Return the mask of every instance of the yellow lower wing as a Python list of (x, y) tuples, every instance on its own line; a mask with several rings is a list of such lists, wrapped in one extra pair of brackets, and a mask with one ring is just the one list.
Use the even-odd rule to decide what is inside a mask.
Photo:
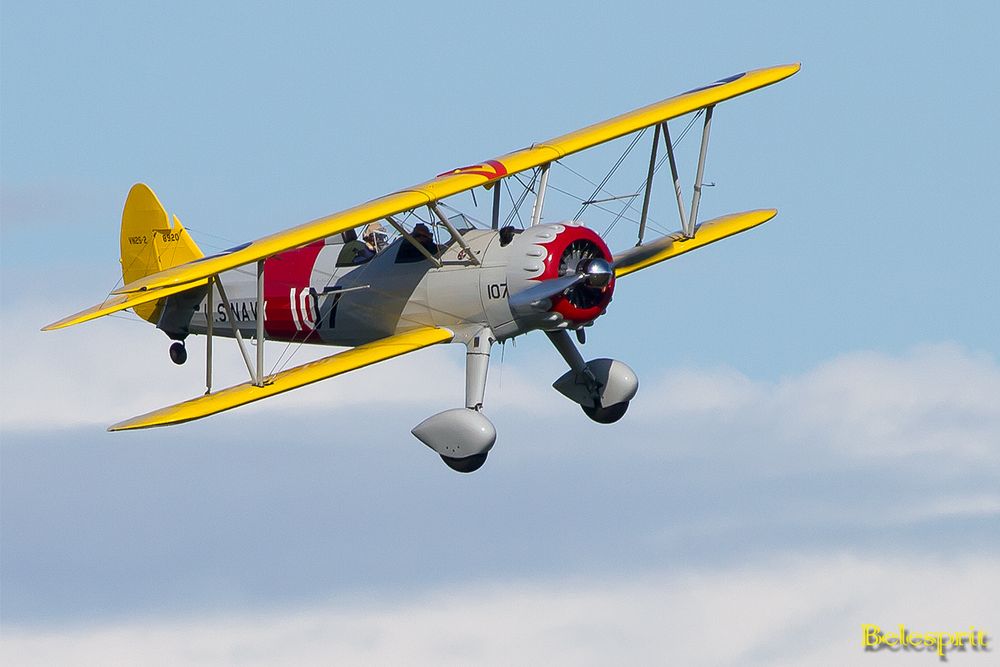
[(757, 226), (773, 218), (777, 213), (777, 209), (763, 209), (722, 216), (698, 225), (692, 238), (687, 239), (679, 232), (665, 236), (652, 242), (618, 253), (614, 256), (615, 276), (619, 278), (639, 270)]
[(121, 295), (113, 295), (101, 303), (43, 327), (42, 331), (54, 330), (74, 325), (116, 312), (158, 300), (174, 294), (182, 292), (208, 284), (207, 278), (195, 282), (152, 290)]
[(107, 430), (112, 431), (129, 430), (176, 424), (201, 418), (278, 394), (435, 344), (451, 341), (454, 335), (449, 329), (426, 327), (362, 345), (343, 352), (295, 367), (267, 377), (263, 386), (256, 386), (249, 382), (147, 413), (113, 425)]

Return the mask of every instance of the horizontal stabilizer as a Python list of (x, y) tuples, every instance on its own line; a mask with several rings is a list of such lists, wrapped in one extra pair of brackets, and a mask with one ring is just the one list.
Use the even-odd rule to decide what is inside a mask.
[(687, 238), (680, 232), (673, 233), (646, 244), (618, 253), (614, 256), (615, 275), (617, 279), (631, 273), (752, 228), (774, 218), (777, 213), (777, 209), (762, 209), (727, 215), (707, 221), (697, 226), (693, 238)]
[(41, 331), (48, 331), (68, 327), (136, 306), (159, 300), (168, 296), (202, 286), (207, 285), (208, 279), (202, 279), (193, 283), (184, 284), (150, 291), (111, 296), (103, 302), (46, 326)]
[(114, 431), (138, 429), (182, 423), (211, 415), (294, 389), (435, 344), (451, 341), (454, 336), (453, 332), (443, 328), (426, 327), (372, 342), (265, 377), (263, 387), (248, 382), (144, 414), (113, 425), (107, 430)]

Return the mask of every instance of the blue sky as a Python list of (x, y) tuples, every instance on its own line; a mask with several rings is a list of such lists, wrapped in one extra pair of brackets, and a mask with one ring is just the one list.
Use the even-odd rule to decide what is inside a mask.
[[(790, 664), (857, 660), (861, 622), (912, 623), (946, 630), (976, 624), (1000, 633), (1000, 611), (975, 582), (1000, 584), (996, 446), (1000, 439), (998, 200), (992, 182), (1000, 170), (995, 3), (712, 4), (515, 2), (502, 5), (158, 4), (4, 3), (0, 17), (0, 313), (2, 317), (2, 616), (6, 649), (19, 662), (130, 661), (143, 646), (156, 646), (165, 663), (387, 661), (503, 663), (543, 655), (557, 662), (655, 661), (657, 632), (695, 630), (734, 612), (744, 633), (734, 647), (702, 646), (674, 655), (690, 664)], [(643, 382), (629, 417), (611, 428), (595, 426), (548, 386), (563, 370), (544, 337), (526, 337), (494, 357), (486, 409), (502, 436), (485, 469), (469, 477), (451, 474), (407, 432), (425, 417), (462, 401), (461, 351), (431, 350), (200, 423), (146, 433), (106, 435), (106, 424), (199, 392), (201, 349), (182, 370), (167, 361), (165, 337), (150, 328), (116, 318), (42, 336), (39, 326), (101, 299), (119, 280), (117, 241), (121, 207), (132, 182), (147, 181), (206, 249), (257, 237), (743, 70), (801, 60), (798, 76), (716, 109), (701, 218), (772, 205), (780, 216), (761, 228), (622, 281), (610, 311), (589, 333), (586, 355), (622, 357)], [(617, 143), (566, 163), (597, 179), (625, 146)], [(661, 227), (677, 226), (666, 179), (660, 179), (652, 207)], [(646, 149), (638, 149), (613, 186), (627, 192), (642, 180)], [(787, 639), (809, 619), (828, 624), (828, 645)], [(689, 192), (698, 140), (694, 131), (678, 147)], [(466, 643), (433, 643), (433, 628), (446, 621), (462, 628)], [(550, 222), (576, 213), (574, 202), (552, 195), (545, 206)], [(951, 574), (936, 599), (913, 597), (917, 583)], [(552, 184), (589, 195), (588, 186), (557, 167)], [(241, 379), (237, 353), (220, 358), (222, 378)], [(629, 246), (634, 228), (618, 225), (612, 248)], [(523, 650), (498, 645), (481, 628), (493, 628)], [(608, 220), (594, 211), (584, 220), (602, 230)], [(285, 623), (317, 632), (282, 635)], [(894, 572), (900, 583), (874, 586)]]

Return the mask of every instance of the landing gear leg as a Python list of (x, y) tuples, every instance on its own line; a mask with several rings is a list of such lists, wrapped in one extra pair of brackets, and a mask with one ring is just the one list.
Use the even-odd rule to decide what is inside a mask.
[(478, 411), (482, 410), (486, 386), (491, 347), (495, 340), (491, 329), (483, 327), (467, 344), (466, 371), (466, 407)]
[(465, 407), (453, 408), (429, 417), (412, 429), (411, 433), (440, 456), (446, 465), (458, 472), (469, 473), (478, 469), (485, 463), (488, 453), (496, 442), (496, 428), (481, 412), (485, 390), (490, 348), (495, 339), (492, 331), (487, 327), (482, 327), (471, 336), (467, 343), (466, 402)]
[(187, 354), (186, 347), (183, 342), (177, 341), (172, 344), (169, 349), (169, 355), (171, 360), (178, 365), (183, 365), (187, 359)]
[(597, 359), (585, 362), (565, 330), (545, 332), (571, 369), (554, 383), (553, 387), (581, 406), (586, 415), (595, 422), (606, 424), (614, 423), (623, 417), (638, 388), (638, 382), (633, 371), (622, 362), (610, 359)]
[[(483, 328), (467, 343), (466, 372), (466, 408), (477, 412), (481, 412), (484, 400), (491, 347), (495, 340), (492, 331), (488, 328)], [(464, 473), (469, 473), (478, 470), (485, 462), (489, 451), (484, 451), (470, 456), (459, 458), (441, 455), (442, 460), (453, 470)]]
[(413, 434), (438, 453), (449, 468), (458, 472), (474, 472), (482, 467), (496, 438), (496, 430), (483, 413), (483, 398), (486, 393), (486, 376), (490, 366), (490, 349), (496, 341), (491, 330), (484, 326), (466, 343), (465, 366), (465, 407), (446, 411), (432, 417), (413, 430)]
[(574, 373), (576, 373), (581, 383), (584, 384), (594, 404), (600, 406), (600, 391), (602, 386), (584, 360), (579, 351), (570, 338), (569, 334), (564, 330), (545, 332), (552, 343), (556, 348)]

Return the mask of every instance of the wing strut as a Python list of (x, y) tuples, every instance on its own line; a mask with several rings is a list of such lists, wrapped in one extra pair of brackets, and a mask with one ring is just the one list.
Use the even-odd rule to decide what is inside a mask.
[[(662, 122), (664, 140), (667, 148), (669, 161), (681, 225), (682, 232), (687, 236), (688, 226), (682, 199), (682, 192), (679, 178), (671, 139), (667, 122)], [(640, 237), (639, 241), (640, 245), (642, 240)]]
[[(264, 321), (264, 259), (257, 260), (257, 287), (256, 302), (257, 306), (256, 329), (256, 368), (252, 361), (241, 332), (236, 325), (236, 320), (222, 282), (217, 274), (209, 281), (218, 287), (219, 293), (233, 333), (239, 347), (250, 376), (251, 384), (260, 387), (264, 385), (264, 346), (265, 342)], [(207, 360), (206, 381), (207, 389), (206, 394), (211, 392), (211, 366), (212, 358), (211, 353), (213, 328), (212, 321), (214, 315), (211, 311), (212, 291), (210, 283), (208, 302), (207, 323)]]
[(214, 323), (214, 278), (209, 280), (206, 309), (206, 395), (211, 393), (212, 383), (213, 347)]
[(655, 173), (657, 152), (659, 142), (660, 130), (660, 124), (654, 125), (654, 134), (652, 142), (651, 152), (640, 219), (637, 245), (641, 245), (646, 225), (650, 200), (653, 178)]
[(256, 334), (257, 356), (256, 375), (254, 384), (257, 386), (263, 386), (264, 373), (264, 361), (265, 339), (264, 323), (265, 319), (264, 304), (264, 259), (257, 260), (257, 303)]
[(540, 224), (542, 210), (551, 163), (547, 163), (541, 166), (541, 175), (538, 190), (535, 199), (532, 214), (531, 227)]
[(480, 266), (481, 262), (463, 238), (440, 209), (436, 201), (428, 205), (428, 206), (447, 229), (451, 236), (459, 245), (474, 264)]
[(646, 224), (653, 177), (654, 177), (659, 131), (662, 127), (664, 141), (667, 150), (683, 237), (689, 239), (694, 237), (697, 225), (697, 219), (703, 185), (703, 179), (714, 105), (705, 107), (705, 116), (699, 156), (690, 211), (689, 215), (685, 213), (681, 186), (668, 125), (666, 120), (655, 127), (638, 235), (636, 246), (642, 245)]
[(238, 344), (250, 376), (251, 382), (256, 383), (257, 375), (252, 362), (244, 340), (240, 331), (236, 325), (236, 321), (227, 295), (222, 282), (217, 276), (213, 280), (218, 288), (222, 302), (230, 324), (231, 329)]
[(712, 118), (714, 109), (714, 104), (706, 108), (700, 151), (690, 215), (688, 221), (688, 226), (685, 230), (685, 236), (689, 238), (694, 236), (702, 188), (705, 161), (707, 153)]
[(498, 182), (493, 185), (494, 190), (493, 194), (492, 211), (492, 230), (499, 230), (500, 205), (501, 203), (501, 184)]

